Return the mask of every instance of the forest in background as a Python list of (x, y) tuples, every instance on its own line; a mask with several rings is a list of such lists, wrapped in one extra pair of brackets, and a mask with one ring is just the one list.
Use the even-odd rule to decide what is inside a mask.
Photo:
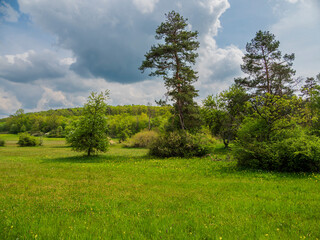
[[(0, 133), (11, 133), (15, 134), (23, 132), (29, 132), (30, 134), (38, 136), (43, 135), (50, 137), (65, 137), (69, 127), (73, 122), (78, 120), (82, 113), (83, 108), (70, 108), (66, 109), (60, 109), (44, 111), (32, 113), (24, 113), (23, 109), (16, 110), (16, 113), (7, 118), (0, 119)], [(108, 106), (107, 108), (106, 115), (108, 119), (108, 131), (109, 136), (123, 140), (125, 140), (135, 134), (145, 129), (163, 128), (168, 119), (171, 114), (170, 112), (171, 106), (156, 106), (134, 105), (126, 105), (124, 106)]]

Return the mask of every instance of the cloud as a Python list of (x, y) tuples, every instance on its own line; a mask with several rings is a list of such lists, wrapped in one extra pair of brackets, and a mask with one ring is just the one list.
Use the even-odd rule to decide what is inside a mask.
[[(17, 54), (8, 54), (0, 57), (0, 83), (6, 91), (13, 95), (26, 111), (32, 111), (75, 106), (82, 106), (91, 91), (98, 91), (109, 89), (111, 93), (110, 105), (125, 104), (146, 104), (162, 97), (166, 91), (162, 79), (150, 78), (145, 74), (141, 74), (138, 68), (150, 47), (158, 42), (154, 39), (156, 27), (165, 19), (164, 14), (174, 9), (178, 11), (188, 19), (190, 30), (197, 30), (199, 34), (200, 47), (198, 60), (195, 68), (199, 73), (199, 80), (195, 87), (200, 90), (200, 99), (225, 89), (232, 83), (233, 78), (241, 74), (239, 66), (241, 62), (242, 53), (240, 49), (232, 45), (222, 48), (217, 45), (215, 38), (221, 25), (219, 18), (231, 6), (227, 0), (203, 0), (199, 1), (157, 0), (150, 1), (140, 0), (97, 0), (94, 5), (89, 1), (69, 1), (59, 0), (53, 1), (19, 0), (20, 11), (29, 15), (34, 26), (39, 26), (52, 35), (46, 39), (56, 39), (51, 50), (40, 50), (36, 48)], [(61, 49), (67, 50), (67, 54), (58, 54)]]
[(8, 92), (1, 88), (0, 89), (0, 117), (4, 117), (9, 115), (11, 114), (18, 109), (21, 108), (22, 105), (12, 93)]
[(210, 94), (215, 94), (225, 89), (232, 84), (234, 78), (242, 75), (240, 68), (242, 61), (243, 52), (235, 46), (229, 46), (225, 48), (218, 48), (215, 41), (213, 37), (207, 36), (206, 41), (206, 47), (201, 49), (200, 52), (199, 62), (197, 66), (200, 81), (196, 85), (202, 93), (201, 94), (202, 96), (206, 96)]
[(49, 109), (63, 108), (72, 107), (73, 104), (67, 100), (67, 97), (60, 91), (55, 91), (47, 87), (42, 87), (44, 92), (43, 93), (41, 99), (38, 101), (37, 106), (33, 111), (40, 111), (44, 110)]
[[(54, 52), (47, 50), (39, 53), (31, 50), (22, 54), (0, 56), (0, 77), (14, 82), (31, 82), (43, 78), (55, 78), (60, 77), (65, 75), (68, 69), (68, 65), (67, 60), (60, 59)], [(72, 61), (69, 58), (68, 61)]]
[[(77, 60), (71, 67), (77, 73), (85, 77), (101, 77), (109, 81), (113, 81), (126, 83), (144, 80), (138, 69), (147, 48), (146, 43), (149, 40), (148, 29), (154, 33), (154, 21), (140, 12), (132, 1), (98, 0), (93, 4), (89, 1), (66, 1), (62, 0), (52, 1), (48, 0), (40, 1), (26, 1), (22, 0), (20, 3), (20, 10), (29, 14), (34, 23), (38, 25), (57, 36), (57, 45), (61, 47), (72, 51)], [(150, 5), (145, 5), (144, 9)]]
[(296, 3), (301, 0), (284, 0), (287, 2), (295, 4)]
[(276, 38), (280, 40), (280, 48), (285, 53), (290, 53), (294, 52), (296, 56), (296, 59), (293, 66), (297, 71), (297, 75), (308, 76), (315, 76), (320, 70), (319, 68), (320, 64), (320, 44), (319, 46), (320, 38), (320, 3), (316, 0), (303, 0), (298, 2), (290, 8), (283, 12), (278, 22), (271, 27), (271, 32), (275, 34)]
[[(85, 101), (87, 97), (91, 91), (99, 92), (108, 89), (110, 90), (110, 104), (115, 105), (147, 104), (149, 102), (154, 103), (154, 99), (159, 99), (163, 97), (166, 91), (162, 79), (158, 79), (148, 80), (133, 83), (125, 84), (114, 82), (107, 82), (101, 78), (82, 78), (74, 74), (70, 74), (66, 77), (60, 79), (58, 84), (50, 82), (49, 81), (44, 84), (55, 91), (59, 91), (63, 92), (67, 99), (70, 103), (76, 106), (81, 106)], [(60, 82), (64, 82), (64, 85), (60, 84)]]
[(155, 5), (159, 0), (133, 0), (133, 2), (139, 11), (140, 11), (145, 14), (148, 13), (152, 13), (154, 11)]
[(1, 2), (3, 3), (0, 3), (0, 23), (2, 18), (4, 20), (2, 21), (11, 22), (17, 22), (19, 18), (20, 14), (11, 7), (12, 6), (5, 2)]
[(156, 28), (164, 19), (164, 14), (175, 8), (184, 16), (188, 18), (193, 30), (200, 31), (200, 44), (206, 47), (203, 41), (205, 35), (215, 36), (220, 26), (219, 18), (230, 6), (227, 0), (180, 1), (176, 0), (124, 0), (120, 2), (115, 0), (97, 0), (94, 5), (89, 1), (70, 1), (58, 0), (54, 1), (46, 0), (41, 1), (29, 0), (20, 0), (20, 10), (30, 15), (33, 22), (57, 36), (57, 45), (66, 49), (71, 50), (76, 60), (70, 67), (73, 71), (85, 78), (103, 78), (109, 82), (132, 83), (146, 80), (147, 75), (142, 75), (138, 69), (143, 59), (145, 54), (156, 41), (154, 37)]
[(200, 36), (201, 46), (199, 50), (199, 56), (198, 63), (196, 67), (199, 74), (199, 82), (195, 85), (201, 92), (200, 99), (202, 99), (208, 95), (217, 93), (227, 88), (232, 84), (235, 77), (242, 75), (240, 68), (242, 61), (243, 52), (238, 47), (231, 45), (221, 49), (217, 44), (215, 38), (218, 34), (218, 30), (222, 27), (219, 20), (222, 15), (230, 6), (229, 2), (221, 0), (217, 1), (207, 0), (205, 1), (200, 1), (199, 4), (209, 12), (211, 17), (211, 25), (208, 26), (206, 31)]

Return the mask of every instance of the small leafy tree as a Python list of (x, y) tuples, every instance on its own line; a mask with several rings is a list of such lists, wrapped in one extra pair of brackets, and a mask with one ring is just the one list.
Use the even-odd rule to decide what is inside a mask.
[(202, 114), (206, 124), (209, 128), (212, 134), (213, 135), (221, 137), (226, 148), (228, 148), (230, 141), (234, 140), (238, 129), (245, 115), (246, 109), (246, 102), (249, 98), (244, 89), (236, 85), (232, 85), (228, 90), (224, 91), (215, 97), (211, 95), (206, 98), (203, 102)]
[(85, 151), (89, 157), (93, 153), (100, 151), (105, 153), (108, 149), (109, 141), (106, 134), (107, 130), (107, 120), (105, 115), (107, 107), (106, 101), (109, 95), (109, 91), (104, 92), (106, 93), (101, 92), (100, 94), (93, 92), (91, 94), (88, 98), (88, 100), (83, 109), (83, 114), (80, 119), (75, 125), (75, 126), (69, 133), (67, 137), (67, 141), (71, 146), (73, 150), (78, 151)]
[(173, 123), (175, 129), (186, 130), (192, 130), (200, 128), (201, 124), (199, 111), (199, 107), (193, 99), (198, 96), (198, 92), (193, 85), (198, 79), (197, 74), (192, 68), (191, 65), (195, 64), (195, 60), (199, 54), (195, 52), (199, 46), (199, 43), (196, 39), (198, 35), (198, 32), (187, 31), (187, 20), (174, 11), (170, 11), (166, 16), (166, 21), (160, 24), (156, 31), (156, 36), (154, 37), (158, 40), (164, 40), (164, 42), (156, 46), (152, 46), (150, 51), (145, 54), (145, 59), (139, 69), (143, 71), (146, 69), (155, 69), (149, 76), (160, 76), (164, 79), (168, 97), (173, 101), (173, 114), (174, 118)]

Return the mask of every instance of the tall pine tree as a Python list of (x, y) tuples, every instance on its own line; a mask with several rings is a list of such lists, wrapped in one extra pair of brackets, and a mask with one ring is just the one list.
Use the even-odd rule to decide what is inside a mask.
[(248, 75), (248, 77), (235, 79), (236, 83), (245, 88), (254, 95), (263, 95), (267, 93), (280, 96), (287, 95), (291, 95), (293, 92), (292, 83), (294, 82), (293, 77), (295, 72), (292, 68), (292, 63), (294, 59), (294, 54), (285, 54), (283, 57), (279, 48), (280, 42), (276, 40), (274, 35), (267, 31), (265, 32), (259, 31), (251, 42), (246, 44), (246, 50), (247, 52), (243, 58), (244, 63), (241, 66), (242, 71)]
[(150, 76), (159, 76), (163, 77), (169, 98), (173, 101), (173, 106), (174, 124), (175, 128), (179, 129), (192, 131), (200, 127), (200, 119), (199, 108), (194, 98), (198, 96), (198, 92), (193, 85), (198, 79), (197, 74), (192, 68), (198, 55), (195, 51), (196, 51), (199, 46), (199, 42), (197, 40), (198, 32), (187, 31), (187, 20), (174, 11), (170, 11), (166, 16), (166, 21), (160, 24), (160, 25), (156, 30), (156, 34), (155, 38), (158, 40), (164, 40), (164, 43), (152, 46), (150, 51), (145, 54), (145, 59), (139, 69), (142, 71), (149, 68), (155, 70), (150, 73)]

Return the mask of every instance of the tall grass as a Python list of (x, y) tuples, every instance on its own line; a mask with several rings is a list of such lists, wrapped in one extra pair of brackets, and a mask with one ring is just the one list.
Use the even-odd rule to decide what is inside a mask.
[(63, 139), (45, 139), (42, 147), (16, 147), (17, 136), (8, 135), (0, 137), (6, 139), (6, 147), (0, 148), (0, 239), (299, 239), (303, 238), (312, 239), (320, 238), (320, 175), (290, 174), (241, 170), (237, 169), (234, 162), (223, 160), (228, 153), (217, 149), (216, 154), (202, 158), (185, 159), (181, 158), (158, 159), (146, 157), (147, 149), (126, 149), (114, 144), (107, 154), (87, 158), (65, 146)]

